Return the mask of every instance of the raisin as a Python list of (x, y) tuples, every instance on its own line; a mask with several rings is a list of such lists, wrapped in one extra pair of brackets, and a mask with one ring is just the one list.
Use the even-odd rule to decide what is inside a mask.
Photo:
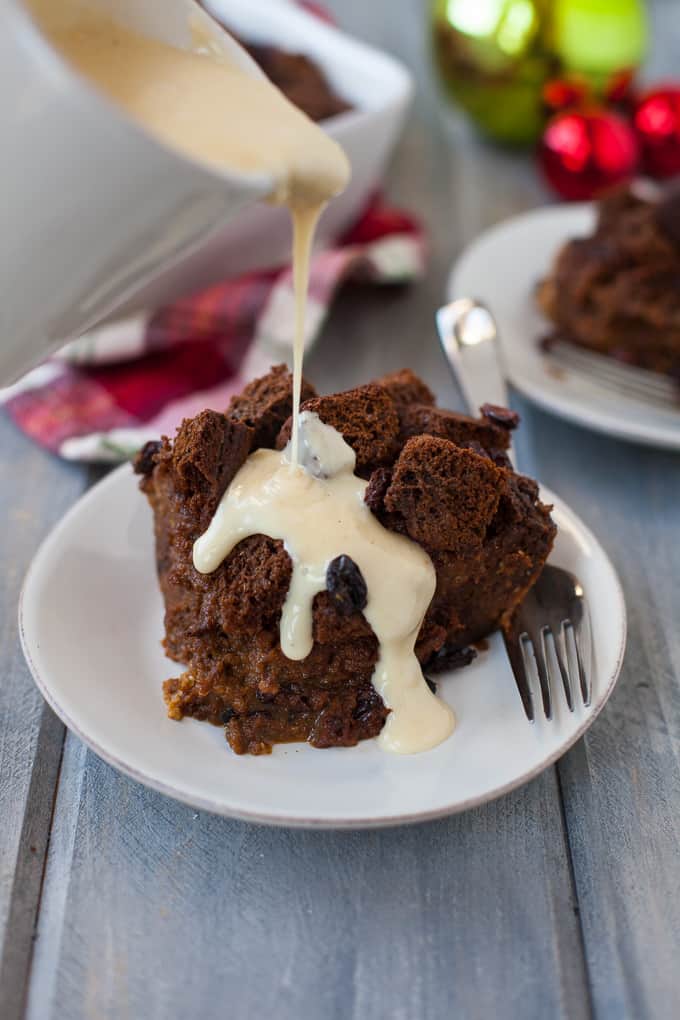
[(432, 694), (436, 695), (437, 691), (437, 683), (429, 677), (425, 675), (424, 678), (427, 685), (432, 693)]
[(384, 509), (384, 499), (392, 479), (392, 474), (391, 470), (383, 467), (379, 467), (371, 473), (369, 480), (364, 496), (364, 502), (375, 515)]
[(489, 459), (493, 459), (484, 447), (477, 441), (473, 439), (471, 439), (459, 444), (460, 448), (468, 449), (480, 456)]
[(327, 569), (326, 578), (326, 586), (335, 607), (342, 615), (349, 615), (354, 612), (363, 610), (367, 604), (367, 589), (365, 581), (358, 567), (349, 556), (342, 555), (332, 560)]
[(155, 465), (155, 458), (162, 445), (160, 440), (152, 440), (145, 443), (135, 456), (133, 460), (133, 469), (136, 474), (147, 476), (151, 474)]
[(512, 470), (512, 463), (507, 455), (504, 451), (493, 451), (491, 458), (494, 463), (499, 467)]
[(517, 428), (520, 422), (520, 418), (518, 413), (510, 409), (492, 404), (486, 403), (480, 409), (483, 416), (492, 423), (508, 430), (513, 430)]
[(477, 651), (472, 647), (462, 648), (454, 648), (445, 645), (429, 659), (422, 669), (428, 673), (438, 673), (461, 668), (470, 664), (477, 656)]
[(221, 721), (225, 725), (227, 725), (235, 715), (234, 709), (228, 708), (222, 712), (220, 717)]
[(355, 708), (352, 715), (355, 720), (361, 723), (367, 723), (371, 718), (374, 712), (382, 707), (382, 702), (379, 696), (372, 687), (370, 691), (360, 692), (357, 697)]
[(499, 467), (512, 469), (512, 464), (507, 454), (503, 450), (492, 448), (487, 450), (477, 440), (472, 439), (456, 444), (463, 449), (468, 449), (480, 456), (490, 460)]

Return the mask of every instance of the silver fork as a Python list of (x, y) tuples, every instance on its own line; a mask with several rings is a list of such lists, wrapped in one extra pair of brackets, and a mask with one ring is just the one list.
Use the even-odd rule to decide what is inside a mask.
[(579, 695), (583, 705), (587, 707), (591, 701), (590, 665), (592, 658), (592, 647), (589, 616), (582, 586), (576, 577), (566, 570), (547, 564), (517, 610), (511, 623), (502, 629), (505, 646), (527, 718), (533, 723), (535, 714), (533, 690), (539, 690), (544, 717), (552, 720), (555, 695), (560, 684), (570, 713), (575, 710), (576, 700), (575, 693)]
[[(562, 689), (568, 710), (574, 713), (578, 699), (587, 708), (591, 700), (592, 640), (589, 613), (582, 584), (574, 575), (564, 569), (547, 564), (508, 624), (502, 628), (505, 646), (527, 719), (533, 723), (536, 717), (534, 691), (539, 692), (544, 718), (552, 720), (558, 690)], [(486, 305), (471, 299), (459, 299), (439, 309), (436, 318), (441, 343), (448, 363), (464, 394), (470, 410), (474, 410), (483, 403), (507, 404), (507, 391), (499, 360), (496, 323)]]
[(680, 385), (667, 376), (639, 368), (632, 367), (608, 357), (586, 350), (568, 342), (559, 340), (551, 340), (545, 352), (546, 358), (555, 362), (558, 366), (588, 377), (603, 386), (627, 397), (656, 405), (667, 406), (676, 411), (680, 411)]

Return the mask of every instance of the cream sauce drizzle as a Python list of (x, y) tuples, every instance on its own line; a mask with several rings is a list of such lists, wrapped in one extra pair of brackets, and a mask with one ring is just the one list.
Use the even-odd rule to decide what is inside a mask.
[[(415, 543), (382, 527), (363, 502), (366, 483), (354, 475), (355, 456), (341, 436), (313, 415), (299, 413), (309, 261), (315, 227), (326, 202), (347, 185), (350, 167), (342, 149), (270, 84), (229, 63), (205, 40), (203, 31), (194, 34), (194, 51), (185, 51), (136, 34), (70, 0), (55, 5), (44, 0), (30, 0), (45, 32), (66, 60), (161, 142), (216, 169), (270, 175), (275, 183), (269, 200), (289, 207), (293, 222), (293, 254), (296, 307), (292, 436), (285, 453), (259, 449), (244, 464), (224, 496), (207, 532), (194, 544), (194, 564), (203, 573), (214, 571), (237, 543), (249, 535), (262, 534), (282, 540), (293, 563), (293, 576), (281, 617), (280, 642), (286, 656), (303, 660), (312, 650), (312, 605), (314, 596), (325, 588), (328, 563), (338, 555), (349, 555), (361, 570), (369, 592), (364, 614), (379, 642), (379, 658), (373, 677), (374, 685), (391, 712), (378, 740), (385, 749), (407, 754), (436, 746), (454, 730), (454, 713), (427, 688), (413, 648), (436, 585), (435, 569), (425, 552)], [(78, 8), (75, 17), (64, 17), (64, 6)]]
[(311, 253), (315, 230), (323, 207), (308, 206), (292, 208), (293, 222), (293, 264), (295, 299), (295, 314), (293, 372), (293, 405), (290, 460), (293, 465), (299, 464), (300, 422), (300, 402), (305, 334), (305, 320), (309, 283)]
[(307, 411), (300, 416), (301, 465), (291, 464), (291, 442), (284, 452), (260, 449), (251, 455), (230, 484), (206, 532), (194, 544), (194, 565), (199, 572), (212, 573), (240, 540), (257, 533), (282, 540), (294, 567), (280, 623), (280, 643), (285, 656), (301, 661), (313, 650), (312, 607), (314, 596), (325, 589), (328, 564), (337, 556), (346, 554), (358, 565), (368, 588), (368, 603), (363, 613), (379, 641), (379, 659), (371, 681), (391, 712), (378, 740), (382, 748), (399, 753), (412, 753), (433, 747), (449, 736), (455, 726), (453, 714), (447, 705), (433, 695), (426, 684), (413, 648), (437, 583), (431, 559), (416, 543), (383, 527), (363, 501), (367, 483), (354, 474), (355, 454), (340, 434)]

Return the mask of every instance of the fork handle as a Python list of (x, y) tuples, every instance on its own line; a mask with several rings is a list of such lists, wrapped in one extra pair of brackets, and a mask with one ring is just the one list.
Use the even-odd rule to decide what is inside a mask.
[(441, 344), (450, 367), (457, 378), (470, 412), (474, 414), (483, 403), (488, 402), (503, 406), (507, 401), (508, 396), (506, 384), (500, 364), (500, 352), (498, 348), (496, 323), (488, 308), (482, 302), (462, 297), (438, 309), (436, 318)]
[(438, 310), (436, 318), (440, 341), (447, 361), (461, 389), (470, 413), (476, 413), (485, 402), (505, 406), (508, 402), (508, 392), (502, 368), (496, 323), (491, 313), (482, 302), (463, 298), (454, 301)]

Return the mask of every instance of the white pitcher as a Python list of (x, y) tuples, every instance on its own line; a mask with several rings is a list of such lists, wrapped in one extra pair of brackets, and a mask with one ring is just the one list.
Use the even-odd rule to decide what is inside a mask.
[[(213, 171), (161, 145), (79, 77), (52, 49), (32, 15), (59, 10), (59, 0), (0, 0), (0, 247), (0, 385), (10, 382), (66, 340), (92, 327), (222, 227), (240, 208), (271, 193), (275, 182), (264, 176)], [(262, 74), (246, 53), (191, 0), (79, 0), (84, 7), (99, 9), (124, 26), (178, 47), (190, 48), (194, 25), (209, 35), (211, 44), (254, 75)]]

